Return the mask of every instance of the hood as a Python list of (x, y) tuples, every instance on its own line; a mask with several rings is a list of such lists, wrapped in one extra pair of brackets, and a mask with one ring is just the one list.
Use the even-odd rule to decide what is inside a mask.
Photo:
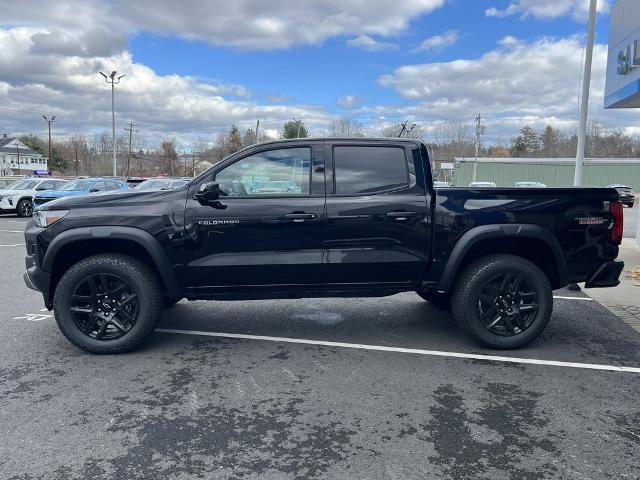
[(40, 191), (36, 192), (35, 197), (38, 198), (59, 198), (86, 194), (88, 192), (85, 190), (72, 191), (50, 190)]
[(57, 208), (88, 208), (97, 207), (108, 204), (125, 203), (132, 206), (146, 203), (150, 201), (161, 201), (169, 194), (177, 192), (179, 190), (147, 191), (123, 190), (121, 191), (112, 191), (88, 194), (86, 192), (64, 191), (51, 191), (51, 196), (45, 195), (43, 191), (41, 197), (54, 198), (54, 194), (73, 194), (63, 196), (57, 195), (55, 200), (46, 203), (37, 208), (43, 210), (49, 210)]
[(25, 194), (30, 195), (31, 189), (26, 189), (28, 190), (0, 190), (0, 197), (7, 197), (17, 195)]

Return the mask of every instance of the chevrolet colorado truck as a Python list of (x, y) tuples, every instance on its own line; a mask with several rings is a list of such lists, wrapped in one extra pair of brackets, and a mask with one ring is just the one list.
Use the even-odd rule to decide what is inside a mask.
[(500, 349), (517, 348), (533, 340), (547, 327), (553, 307), (552, 290), (577, 282), (586, 282), (586, 287), (615, 287), (624, 264), (616, 259), (623, 229), (623, 209), (615, 189), (585, 188), (448, 188), (435, 191), (427, 147), (419, 141), (404, 139), (300, 139), (252, 145), (230, 156), (184, 186), (168, 191), (128, 191), (54, 200), (39, 207), (26, 228), (26, 285), (43, 293), (45, 307), (53, 310), (61, 331), (75, 345), (92, 353), (119, 353), (135, 348), (153, 331), (164, 309), (181, 299), (233, 300), (326, 297), (377, 297), (411, 291), (440, 308), (450, 308), (459, 325), (483, 345)]

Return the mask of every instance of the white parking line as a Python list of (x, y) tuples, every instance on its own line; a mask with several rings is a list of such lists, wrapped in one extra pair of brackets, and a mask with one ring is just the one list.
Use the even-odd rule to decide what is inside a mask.
[(13, 230), (0, 230), (1, 233), (24, 233), (24, 230), (17, 230), (19, 231)]
[(564, 296), (553, 296), (554, 299), (559, 299), (574, 300), (589, 301), (593, 301), (593, 299), (589, 297), (584, 297)]
[(24, 243), (19, 243), (17, 244), (0, 244), (0, 247), (8, 247), (23, 246), (26, 244)]
[(337, 342), (279, 337), (200, 331), (173, 329), (156, 329), (155, 332), (214, 337), (264, 341), (324, 346), (364, 350), (378, 351), (424, 355), (442, 357), (481, 360), (495, 362), (527, 364), (610, 371), (619, 372), (640, 373), (640, 367), (633, 367), (556, 361), (511, 357), (476, 354), (407, 348)]

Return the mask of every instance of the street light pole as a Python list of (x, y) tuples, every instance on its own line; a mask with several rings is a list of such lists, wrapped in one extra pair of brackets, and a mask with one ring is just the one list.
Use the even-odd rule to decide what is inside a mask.
[(51, 123), (56, 119), (55, 115), (51, 117), (50, 121), (45, 115), (42, 115), (42, 117), (48, 124), (48, 162), (50, 167), (52, 163), (51, 154)]
[(594, 41), (597, 0), (590, 0), (590, 4), (588, 30), (585, 57), (581, 101), (579, 117), (578, 144), (577, 142), (576, 163), (574, 181), (574, 186), (581, 186), (582, 184), (584, 158), (586, 138), (586, 132), (590, 87)]
[(125, 75), (121, 75), (116, 78), (117, 72), (113, 70), (109, 76), (102, 72), (99, 72), (105, 79), (107, 83), (111, 84), (111, 88), (112, 110), (112, 147), (113, 169), (113, 177), (117, 176), (117, 163), (116, 148), (115, 125), (115, 87)]

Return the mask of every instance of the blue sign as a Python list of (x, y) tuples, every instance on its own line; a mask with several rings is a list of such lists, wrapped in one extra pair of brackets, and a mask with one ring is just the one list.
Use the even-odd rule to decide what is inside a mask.
[(50, 171), (48, 170), (36, 170), (34, 173), (37, 175), (49, 175), (50, 173)]

